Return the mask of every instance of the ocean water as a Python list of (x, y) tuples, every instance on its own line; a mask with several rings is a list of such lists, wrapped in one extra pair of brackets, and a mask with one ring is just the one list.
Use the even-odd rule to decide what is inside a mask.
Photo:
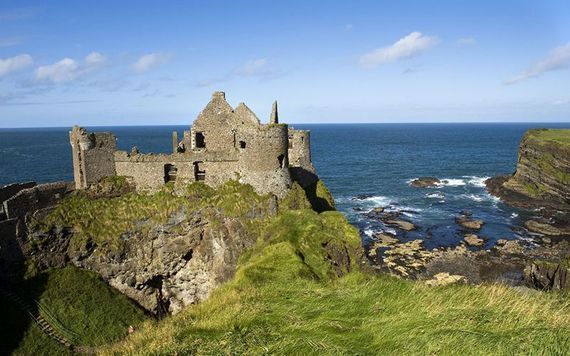
[[(403, 239), (423, 238), (428, 247), (456, 245), (462, 240), (462, 233), (453, 218), (465, 209), (486, 222), (479, 235), (487, 238), (487, 248), (500, 238), (523, 239), (530, 237), (520, 226), (533, 213), (508, 207), (487, 193), (483, 182), (487, 177), (514, 172), (519, 141), (526, 129), (537, 127), (570, 128), (570, 124), (526, 124), (347, 124), (293, 125), (298, 128), (311, 130), (312, 157), (318, 173), (334, 195), (337, 206), (360, 231), (365, 243), (376, 231), (395, 231)], [(43, 129), (0, 129), (0, 185), (22, 181), (48, 182), (62, 180), (72, 180), (72, 162), (67, 128)], [(186, 126), (98, 127), (89, 130), (112, 131), (117, 135), (119, 148), (127, 150), (136, 145), (142, 152), (171, 152), (171, 132), (175, 130), (181, 135)], [(419, 229), (407, 233), (396, 231), (378, 221), (367, 217), (367, 212), (377, 206), (386, 207), (388, 211), (401, 211), (403, 219), (413, 222)], [(449, 182), (435, 188), (418, 189), (409, 186), (410, 180), (423, 176), (434, 176)]]

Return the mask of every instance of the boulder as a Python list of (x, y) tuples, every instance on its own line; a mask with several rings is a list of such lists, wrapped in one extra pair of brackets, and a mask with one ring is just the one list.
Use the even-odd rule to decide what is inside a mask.
[(420, 177), (422, 178), (417, 178), (410, 182), (410, 185), (414, 187), (421, 188), (435, 187), (436, 186), (440, 183), (441, 183), (439, 179), (434, 177)]
[(459, 275), (452, 275), (446, 272), (442, 272), (433, 276), (432, 280), (427, 280), (425, 283), (430, 286), (443, 286), (458, 283), (467, 283), (467, 280), (465, 276)]
[(392, 245), (398, 243), (399, 241), (395, 236), (395, 235), (387, 233), (381, 232), (383, 233), (378, 233), (373, 236), (378, 240), (378, 241), (384, 245)]
[(520, 254), (523, 252), (523, 248), (517, 241), (513, 240), (509, 241), (507, 241), (501, 246), (497, 246), (497, 248), (500, 252), (508, 254)]
[(389, 220), (385, 221), (386, 224), (396, 226), (400, 229), (406, 231), (410, 231), (416, 229), (416, 226), (412, 223), (407, 221), (401, 220)]
[(461, 215), (455, 219), (457, 223), (463, 227), (464, 228), (471, 230), (480, 230), (484, 224), (484, 221), (480, 220), (473, 220), (469, 218), (469, 217), (465, 215)]
[(473, 234), (466, 234), (464, 237), (464, 241), (470, 246), (481, 246), (484, 244), (484, 240), (478, 237), (477, 235)]

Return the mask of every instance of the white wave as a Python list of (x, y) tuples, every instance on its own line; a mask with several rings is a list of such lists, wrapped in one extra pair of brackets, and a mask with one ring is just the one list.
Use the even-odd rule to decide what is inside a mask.
[(369, 236), (367, 237), (372, 237), (374, 233), (374, 231), (370, 229), (367, 229), (363, 231), (364, 235)]
[(390, 204), (391, 202), (390, 198), (383, 196), (370, 196), (372, 197), (368, 197), (361, 200), (362, 201), (369, 204), (373, 204), (375, 206), (385, 206)]
[(382, 232), (394, 235), (397, 235), (397, 231), (395, 229), (389, 228), (384, 228), (382, 231)]
[(387, 210), (393, 211), (412, 212), (418, 213), (424, 210), (421, 208), (405, 206), (394, 206)]
[(472, 200), (478, 202), (482, 202), (480, 201), (486, 200), (486, 197), (480, 195), (470, 194), (462, 194), (461, 197)]
[(466, 183), (463, 179), (449, 178), (445, 178), (440, 180), (440, 183), (437, 184), (437, 186), (462, 186), (466, 185)]
[(463, 178), (467, 178), (467, 184), (478, 187), (485, 187), (485, 181), (491, 177), (487, 177), (469, 176), (464, 176)]
[(440, 199), (444, 199), (445, 198), (444, 194), (440, 192), (435, 192), (437, 193), (429, 193), (425, 195), (428, 198)]
[(513, 219), (518, 217), (519, 215), (516, 213), (512, 213), (510, 217), (510, 218), (514, 218)]
[(487, 193), (485, 194), (463, 194), (459, 195), (460, 198), (467, 199), (478, 202), (487, 201), (489, 201), (495, 204), (500, 201), (500, 199), (494, 196)]
[(407, 182), (405, 183), (410, 184), (414, 181), (420, 178), (417, 177), (412, 178), (405, 181)]

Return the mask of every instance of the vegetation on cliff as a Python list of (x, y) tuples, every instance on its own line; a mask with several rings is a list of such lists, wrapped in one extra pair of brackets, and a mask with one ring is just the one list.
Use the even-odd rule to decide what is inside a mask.
[[(149, 229), (152, 223), (164, 224), (172, 215), (182, 211), (187, 215), (199, 210), (206, 213), (212, 209), (217, 210), (227, 217), (238, 217), (245, 216), (253, 210), (266, 213), (269, 208), (270, 195), (262, 196), (255, 193), (251, 186), (241, 184), (235, 181), (228, 181), (217, 189), (213, 189), (206, 185), (198, 182), (177, 190), (170, 184), (165, 185), (163, 189), (153, 194), (142, 194), (131, 192), (115, 197), (103, 197), (93, 198), (88, 192), (78, 191), (66, 199), (40, 223), (43, 229), (47, 230), (55, 226), (61, 226), (72, 227), (74, 232), (71, 242), (73, 248), (81, 248), (88, 243), (97, 245), (100, 253), (119, 250), (122, 244), (121, 235), (127, 232)], [(107, 181), (110, 185), (125, 183), (119, 178)], [(145, 220), (151, 224), (144, 224)], [(114, 189), (102, 189), (106, 191)]]
[(559, 210), (570, 210), (567, 200), (570, 184), (570, 173), (567, 168), (570, 164), (570, 129), (534, 129), (526, 132), (520, 143), (516, 172), (510, 177), (497, 177), (488, 181), (487, 185), (492, 193), (499, 196), (506, 202), (512, 205), (525, 208), (547, 207)]
[(552, 142), (566, 146), (570, 146), (570, 130), (566, 129), (536, 129), (527, 131), (527, 136), (535, 140), (540, 143), (545, 143)]
[[(570, 347), (570, 301), (566, 295), (553, 293), (523, 293), (501, 285), (431, 287), (422, 283), (369, 274), (361, 254), (359, 233), (338, 211), (315, 212), (308, 192), (295, 185), (288, 196), (279, 203), (279, 212), (249, 220), (248, 229), (256, 239), (254, 245), (241, 255), (234, 278), (214, 291), (206, 301), (186, 308), (179, 313), (159, 321), (149, 319), (124, 340), (98, 349), (101, 353), (160, 354), (239, 354), (243, 353), (314, 354), (413, 354), (470, 354), (565, 353)], [(258, 196), (248, 187), (231, 181), (216, 190), (199, 184), (189, 186), (186, 192), (177, 194), (168, 186), (161, 192), (147, 196), (130, 193), (115, 198), (93, 199), (78, 194), (69, 198), (47, 218), (46, 224), (66, 224), (75, 228), (79, 239), (91, 239), (110, 246), (121, 241), (118, 237), (125, 230), (141, 228), (134, 222), (141, 219), (166, 219), (183, 205), (186, 213), (202, 209), (220, 209), (230, 216), (250, 216), (253, 207), (268, 209), (270, 197)], [(120, 304), (113, 309), (93, 298), (82, 302), (87, 313), (92, 308), (109, 308), (110, 313), (120, 315), (131, 307)], [(64, 325), (80, 323), (81, 318), (71, 321), (61, 320)], [(55, 353), (60, 345), (45, 344)], [(319, 193), (321, 198), (327, 199), (323, 185)], [(85, 341), (89, 345), (100, 344), (90, 341), (87, 335)], [(22, 344), (33, 342), (26, 338)], [(137, 315), (133, 323), (141, 320)]]
[[(359, 235), (339, 212), (316, 213), (308, 210), (286, 212), (259, 228), (260, 239), (255, 247), (243, 256), (234, 279), (219, 289), (206, 301), (160, 322), (148, 322), (137, 332), (122, 342), (104, 349), (103, 353), (209, 354), (213, 353), (226, 354), (390, 354), (520, 354), (546, 353), (563, 354), (570, 346), (570, 303), (566, 296), (558, 294), (534, 294), (522, 293), (501, 285), (431, 287), (419, 282), (406, 281), (387, 276), (372, 276), (357, 269)], [(352, 261), (339, 273), (323, 248), (331, 243), (346, 248)]]
[[(25, 279), (15, 291), (29, 306), (38, 306), (40, 315), (52, 325), (62, 335), (77, 345), (86, 346), (97, 346), (120, 339), (127, 335), (129, 325), (138, 325), (148, 317), (126, 297), (110, 287), (95, 273), (71, 267), (60, 269), (52, 269)], [(6, 354), (11, 352), (18, 355), (59, 355), (72, 354), (72, 352), (46, 335), (30, 318), (25, 312), (15, 307), (13, 301), (0, 294), (0, 311), (2, 318), (0, 325), (1, 344), (0, 354)]]

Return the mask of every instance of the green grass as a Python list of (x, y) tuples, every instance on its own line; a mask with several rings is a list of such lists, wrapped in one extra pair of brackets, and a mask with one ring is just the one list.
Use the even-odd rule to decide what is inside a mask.
[[(422, 283), (402, 280), (387, 276), (372, 276), (359, 271), (356, 253), (360, 240), (357, 232), (339, 212), (316, 213), (308, 210), (284, 212), (279, 217), (258, 226), (260, 238), (256, 246), (242, 257), (235, 278), (220, 288), (206, 301), (160, 322), (147, 322), (141, 330), (121, 342), (104, 349), (103, 353), (156, 354), (418, 354), (565, 354), (570, 348), (570, 303), (567, 295), (546, 293), (525, 294), (500, 285), (430, 287)], [(341, 269), (329, 260), (324, 247), (332, 245), (349, 252), (350, 260)]]
[(528, 137), (532, 138), (540, 142), (555, 142), (566, 146), (570, 146), (570, 129), (534, 129), (527, 132)]
[(235, 181), (229, 181), (215, 190), (201, 183), (194, 183), (182, 188), (182, 191), (176, 191), (172, 185), (165, 185), (162, 190), (153, 194), (141, 194), (134, 192), (129, 192), (118, 197), (93, 199), (83, 192), (79, 191), (63, 200), (61, 204), (40, 223), (41, 228), (47, 231), (54, 226), (73, 227), (74, 233), (70, 244), (73, 249), (81, 249), (90, 241), (98, 246), (97, 253), (103, 253), (119, 250), (124, 242), (120, 237), (123, 233), (142, 230), (150, 226), (146, 221), (153, 223), (164, 223), (175, 213), (182, 212), (187, 216), (198, 210), (213, 217), (217, 211), (227, 217), (242, 217), (254, 209), (258, 211), (268, 211), (269, 196), (261, 196), (255, 193), (251, 186), (241, 184)]
[[(39, 302), (41, 315), (61, 333), (78, 346), (95, 346), (105, 344), (122, 338), (127, 335), (127, 329), (129, 325), (137, 326), (147, 319), (143, 312), (126, 297), (108, 286), (95, 273), (70, 267), (55, 269), (44, 272), (23, 281), (16, 292), (30, 303)], [(2, 298), (0, 305), (2, 320), (0, 332), (4, 349), (2, 353), (12, 352), (23, 355), (59, 355), (72, 354), (67, 349), (44, 334), (38, 326), (30, 321), (28, 316), (17, 308), (10, 299)]]

